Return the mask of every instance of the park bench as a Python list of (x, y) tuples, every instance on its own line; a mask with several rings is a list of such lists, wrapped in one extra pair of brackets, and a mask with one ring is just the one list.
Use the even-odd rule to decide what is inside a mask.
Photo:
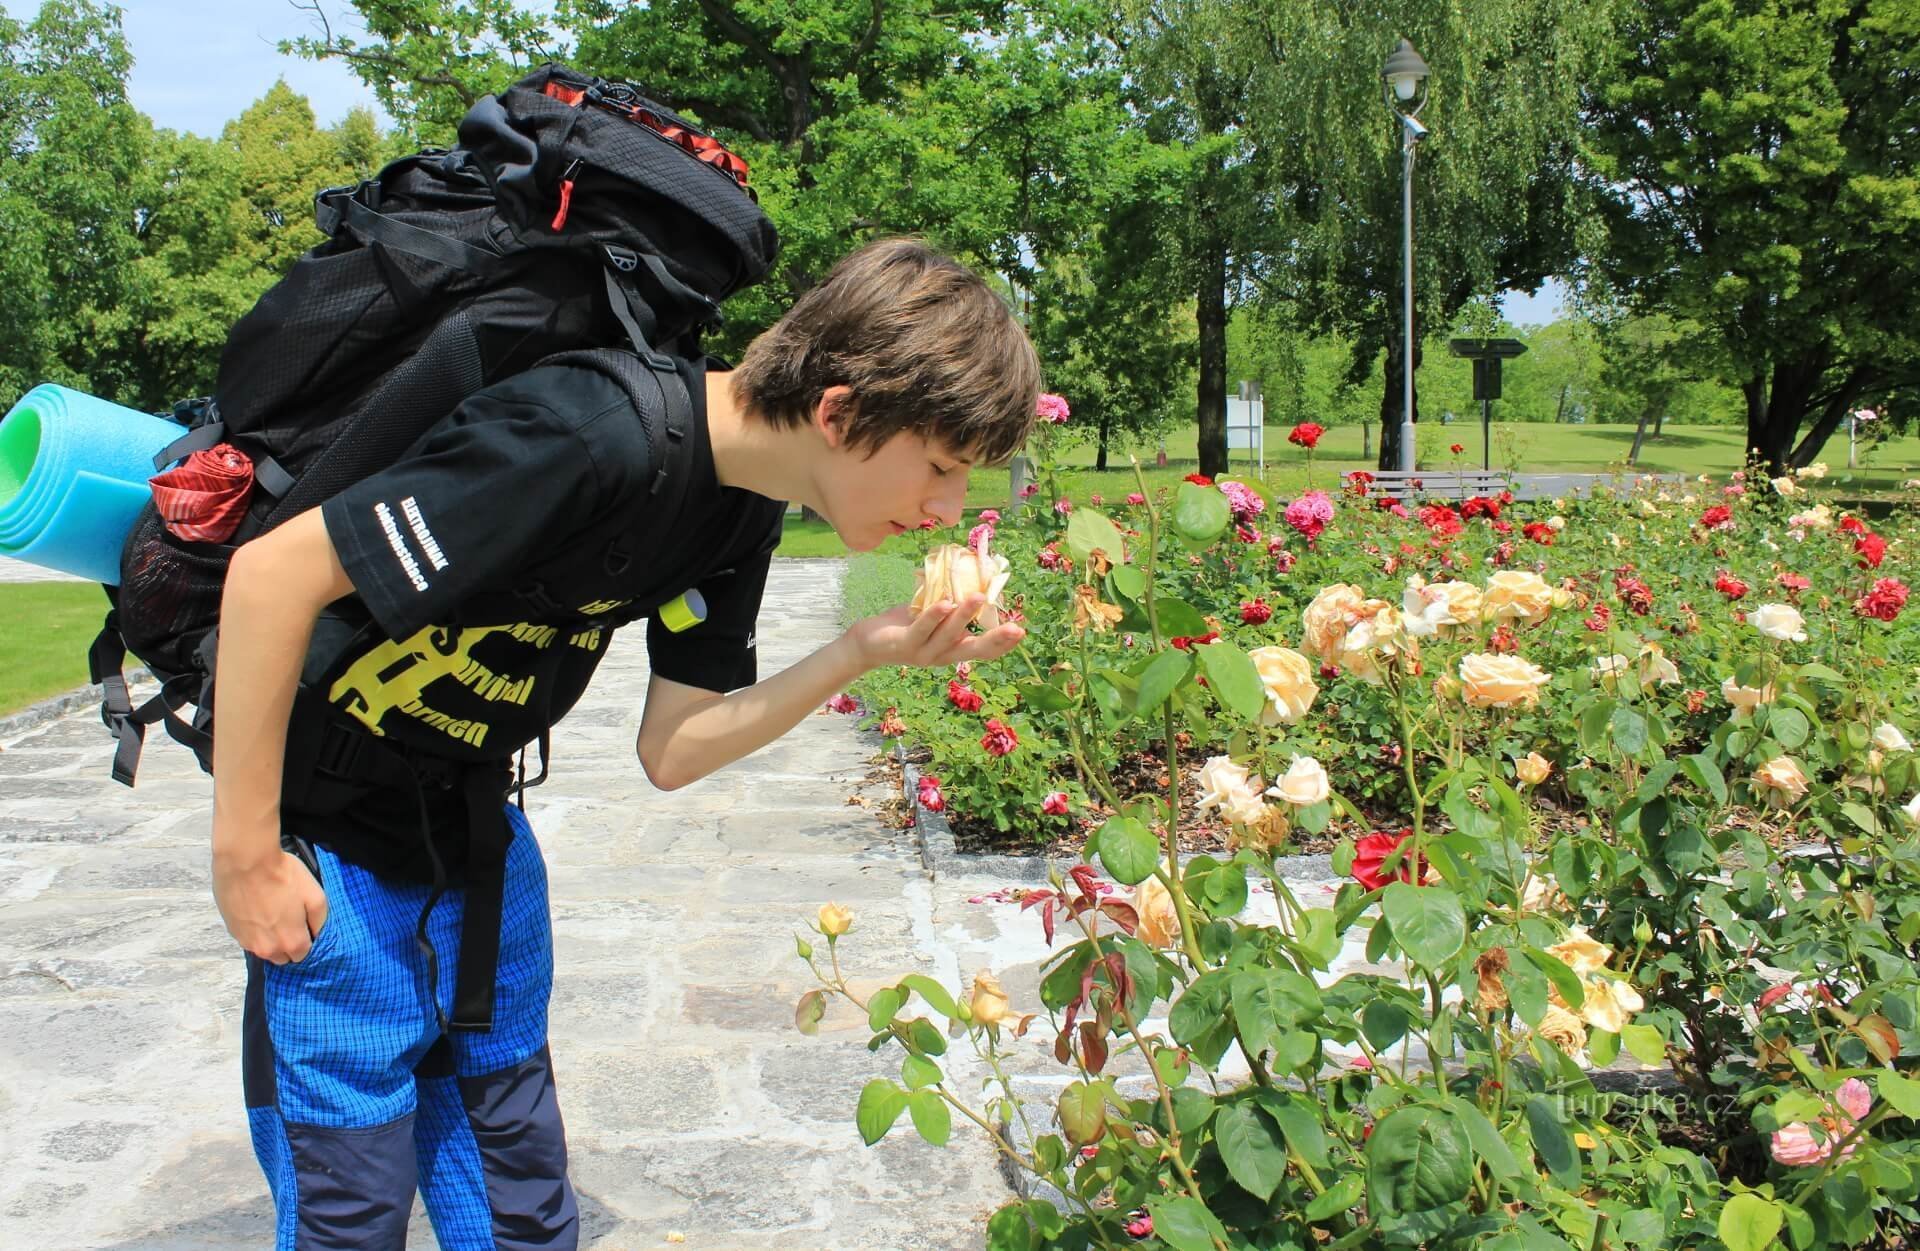
[(1684, 475), (1513, 473), (1506, 470), (1446, 469), (1422, 471), (1374, 471), (1369, 493), (1398, 499), (1404, 497), (1465, 499), (1476, 495), (1495, 496), (1510, 490), (1516, 502), (1584, 496), (1603, 485), (1616, 492), (1630, 491), (1637, 483), (1650, 480), (1669, 488), (1686, 482)]

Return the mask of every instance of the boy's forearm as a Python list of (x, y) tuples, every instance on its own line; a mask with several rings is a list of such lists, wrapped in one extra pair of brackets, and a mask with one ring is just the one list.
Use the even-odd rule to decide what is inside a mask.
[(691, 710), (665, 741), (655, 781), (669, 788), (683, 786), (748, 755), (780, 737), (866, 671), (855, 640), (844, 632), (834, 641), (776, 675)]

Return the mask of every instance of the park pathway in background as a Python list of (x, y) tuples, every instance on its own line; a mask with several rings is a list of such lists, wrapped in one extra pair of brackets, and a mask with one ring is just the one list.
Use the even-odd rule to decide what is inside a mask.
[[(586, 698), (556, 733), (552, 780), (527, 795), (530, 818), (550, 868), (557, 970), (550, 1035), (583, 1219), (582, 1247), (627, 1251), (664, 1247), (872, 1251), (982, 1247), (985, 1217), (1009, 1197), (982, 1135), (959, 1123), (947, 1149), (921, 1144), (905, 1120), (876, 1149), (862, 1146), (852, 1118), (862, 1084), (898, 1072), (899, 1050), (869, 1054), (865, 1019), (839, 1000), (813, 1039), (795, 1031), (794, 1004), (815, 982), (796, 956), (794, 935), (827, 899), (855, 910), (862, 993), (906, 972), (926, 972), (953, 986), (961, 979), (908, 831), (891, 830), (875, 816), (887, 783), (867, 778), (881, 742), (846, 715), (815, 713), (766, 750), (673, 794), (650, 787), (633, 754), (648, 672), (641, 629), (620, 635)], [(50, 721), (0, 745), (0, 1247), (200, 1251), (268, 1246), (272, 1209), (250, 1150), (241, 1100), (238, 1036), (244, 965), (210, 901), (208, 867), (211, 786), (185, 750), (153, 734), (136, 791), (109, 780), (109, 741), (91, 709)], [(763, 678), (799, 660), (837, 634), (841, 561), (775, 561), (757, 634)], [(948, 1058), (953, 1085), (977, 1104), (978, 1076), (962, 1043)], [(436, 1245), (418, 1209), (410, 1247)]]

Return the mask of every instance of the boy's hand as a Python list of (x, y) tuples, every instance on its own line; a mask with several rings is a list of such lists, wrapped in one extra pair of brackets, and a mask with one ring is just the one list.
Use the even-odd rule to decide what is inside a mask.
[(276, 965), (302, 961), (325, 922), (328, 909), (324, 891), (301, 859), (276, 847), (267, 855), (256, 860), (215, 854), (213, 872), (215, 898), (228, 930), (246, 951)]
[(864, 669), (896, 664), (929, 667), (951, 666), (963, 661), (977, 662), (998, 659), (1012, 650), (1026, 636), (1023, 627), (1010, 622), (976, 635), (968, 634), (968, 625), (986, 601), (985, 596), (975, 593), (957, 605), (943, 600), (916, 615), (905, 605), (854, 623), (847, 633), (859, 651)]

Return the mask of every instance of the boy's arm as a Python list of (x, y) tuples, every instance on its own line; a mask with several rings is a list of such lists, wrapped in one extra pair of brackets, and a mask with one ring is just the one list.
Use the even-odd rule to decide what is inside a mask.
[(650, 781), (662, 790), (675, 790), (747, 755), (782, 735), (867, 670), (885, 665), (942, 666), (995, 659), (1009, 652), (1025, 635), (1020, 625), (1006, 624), (976, 636), (968, 634), (968, 624), (986, 599), (974, 594), (958, 606), (939, 604), (915, 617), (905, 605), (858, 622), (832, 642), (777, 675), (725, 696), (656, 676), (651, 679), (636, 752)]
[(319, 512), (316, 507), (237, 550), (224, 583), (216, 664), (215, 725), (215, 797), (212, 848), (215, 897), (229, 930), (246, 951), (278, 964), (303, 959), (326, 914), (324, 894), (302, 862), (280, 849), (280, 807), (283, 765), (292, 704), (315, 622), (325, 606), (353, 591)]

